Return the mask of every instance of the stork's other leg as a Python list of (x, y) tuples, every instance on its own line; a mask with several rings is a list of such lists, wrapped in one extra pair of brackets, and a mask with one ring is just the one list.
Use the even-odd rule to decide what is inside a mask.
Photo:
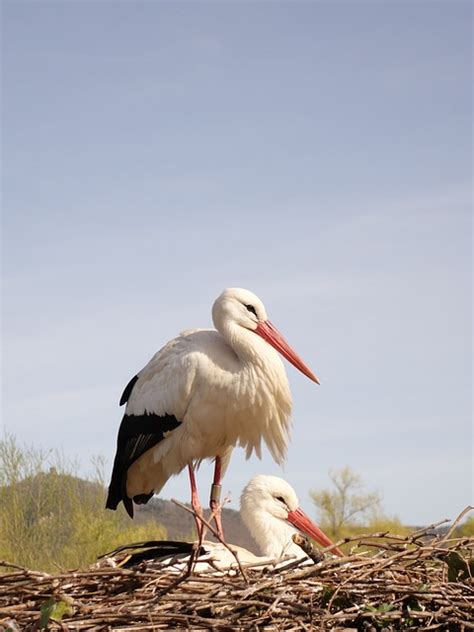
[(224, 535), (222, 526), (221, 515), (220, 497), (221, 495), (221, 481), (222, 473), (221, 475), (222, 464), (220, 456), (216, 456), (215, 461), (214, 477), (211, 489), (210, 502), (210, 508), (213, 513), (215, 523), (217, 531), (221, 539), (224, 540)]
[(203, 529), (204, 525), (198, 516), (203, 516), (203, 509), (199, 497), (195, 477), (194, 468), (191, 462), (190, 464), (189, 462), (188, 467), (191, 489), (191, 505), (195, 513), (195, 519), (198, 538), (200, 539), (203, 534)]

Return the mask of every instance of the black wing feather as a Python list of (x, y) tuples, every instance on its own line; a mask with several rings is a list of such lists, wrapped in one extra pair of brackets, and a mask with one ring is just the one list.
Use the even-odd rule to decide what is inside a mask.
[(121, 396), (119, 404), (121, 406), (128, 402), (130, 396), (134, 387), (134, 386), (138, 379), (138, 375), (135, 375), (130, 381), (125, 388)]
[[(177, 420), (175, 416), (166, 414), (162, 416), (151, 413), (146, 413), (142, 415), (124, 415), (118, 434), (117, 447), (109, 490), (106, 505), (108, 509), (115, 509), (122, 500), (128, 513), (133, 519), (133, 500), (126, 495), (126, 477), (128, 469), (140, 456), (163, 440), (165, 433), (177, 428), (181, 422)], [(140, 494), (137, 498), (139, 504), (146, 503), (153, 494), (152, 489), (149, 493)], [(128, 391), (127, 398), (133, 387), (132, 380), (125, 390), (122, 400)]]
[[(159, 560), (166, 557), (177, 557), (189, 555), (193, 552), (194, 544), (189, 542), (170, 541), (166, 540), (152, 541), (142, 542), (121, 546), (110, 552), (100, 556), (98, 559), (112, 558), (118, 556), (124, 555), (126, 560), (118, 565), (125, 568), (131, 567), (144, 560)], [(199, 557), (207, 553), (204, 547), (200, 547), (197, 553)]]

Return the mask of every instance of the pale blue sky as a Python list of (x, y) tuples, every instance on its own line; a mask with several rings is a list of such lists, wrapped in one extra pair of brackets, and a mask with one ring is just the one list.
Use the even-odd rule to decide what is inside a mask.
[[(471, 334), (471, 3), (456, 2), (231, 2), (2, 2), (3, 101), (3, 425), (22, 440), (61, 448), (87, 465), (90, 454), (103, 453), (111, 462), (121, 413), (117, 403), (123, 387), (163, 343), (184, 328), (210, 325), (211, 302), (225, 286), (245, 286), (261, 296), (273, 321), (321, 379), (320, 388), (287, 366), (295, 403), (293, 437), (284, 476), (295, 486), (303, 505), (309, 507), (308, 489), (326, 484), (328, 468), (349, 465), (383, 495), (385, 510), (415, 524), (456, 516), (472, 499)], [(246, 462), (237, 450), (224, 482), (236, 502), (246, 481), (256, 472), (282, 473), (268, 458)], [(168, 483), (163, 496), (188, 498), (186, 473)], [(198, 477), (204, 500), (207, 496), (210, 466)]]

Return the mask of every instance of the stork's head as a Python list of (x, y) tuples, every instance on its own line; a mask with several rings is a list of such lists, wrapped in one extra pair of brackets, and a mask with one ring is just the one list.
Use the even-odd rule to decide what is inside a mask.
[(222, 292), (213, 304), (212, 313), (213, 321), (216, 329), (222, 333), (231, 326), (254, 332), (279, 352), (291, 363), (310, 379), (319, 384), (319, 380), (287, 342), (278, 330), (269, 320), (263, 303), (257, 296), (248, 290), (240, 288), (228, 288)]
[(217, 329), (221, 329), (221, 325), (226, 321), (231, 321), (246, 329), (255, 331), (259, 322), (263, 322), (267, 320), (267, 316), (264, 305), (257, 296), (248, 290), (240, 288), (228, 288), (221, 293), (214, 303), (212, 310), (213, 321)]
[[(330, 547), (333, 543), (315, 523), (300, 509), (298, 499), (294, 490), (286, 481), (278, 477), (266, 475), (257, 475), (251, 479), (244, 489), (240, 501), (242, 519), (266, 555), (278, 557), (282, 552), (289, 551), (301, 553), (300, 549), (293, 545), (291, 537), (296, 530), (301, 531), (324, 547)], [(333, 548), (334, 552), (339, 555), (344, 555), (338, 548)]]

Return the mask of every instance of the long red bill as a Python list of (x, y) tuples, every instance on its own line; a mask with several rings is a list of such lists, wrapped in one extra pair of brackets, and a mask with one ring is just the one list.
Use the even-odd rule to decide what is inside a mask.
[[(299, 508), (290, 512), (289, 511), (287, 520), (294, 526), (324, 547), (332, 547), (334, 544), (322, 530), (317, 527), (303, 511)], [(345, 554), (337, 547), (333, 547), (330, 551), (342, 557)]]
[(305, 375), (310, 379), (318, 384), (320, 384), (319, 380), (313, 372), (309, 369), (298, 355), (290, 346), (274, 325), (268, 320), (257, 323), (257, 327), (254, 331), (286, 358), (291, 363)]

